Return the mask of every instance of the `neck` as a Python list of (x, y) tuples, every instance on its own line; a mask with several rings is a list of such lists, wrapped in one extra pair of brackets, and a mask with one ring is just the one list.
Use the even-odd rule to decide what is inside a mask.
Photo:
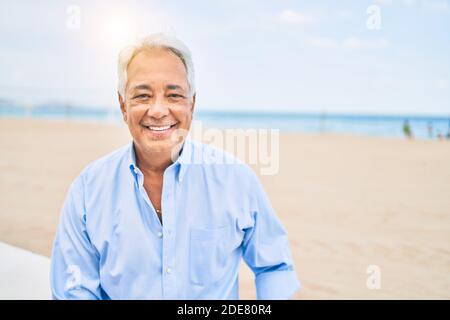
[(139, 168), (143, 173), (158, 174), (162, 175), (167, 167), (169, 167), (173, 162), (171, 156), (171, 151), (158, 151), (154, 152), (142, 150), (137, 146), (133, 143), (136, 157), (136, 163)]

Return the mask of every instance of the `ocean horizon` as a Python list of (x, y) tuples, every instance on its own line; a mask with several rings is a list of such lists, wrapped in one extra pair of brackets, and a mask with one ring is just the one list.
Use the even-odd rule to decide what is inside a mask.
[[(303, 112), (299, 113), (279, 112), (251, 112), (199, 110), (195, 112), (194, 121), (201, 121), (205, 127), (211, 127), (223, 129), (229, 128), (256, 129), (278, 129), (282, 132), (327, 133), (339, 133), (399, 138), (404, 136), (402, 126), (407, 119), (409, 123), (414, 137), (421, 139), (435, 139), (440, 135), (444, 137), (450, 133), (450, 116), (434, 115), (394, 114), (368, 114), (346, 113), (312, 113)], [(121, 123), (122, 119), (119, 109), (105, 108), (91, 108), (72, 106), (41, 106), (30, 108), (0, 105), (0, 117), (5, 117), (72, 120), (95, 122)]]

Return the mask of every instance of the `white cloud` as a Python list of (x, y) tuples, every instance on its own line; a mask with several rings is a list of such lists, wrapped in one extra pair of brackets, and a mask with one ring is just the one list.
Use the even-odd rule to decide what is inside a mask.
[(450, 6), (448, 1), (444, 0), (433, 0), (429, 1), (423, 1), (423, 6), (427, 9), (440, 12), (449, 12), (450, 10)]
[(351, 37), (346, 39), (343, 41), (343, 47), (350, 49), (376, 49), (385, 48), (389, 46), (390, 46), (390, 42), (387, 40), (383, 38), (373, 40), (369, 40), (361, 39), (355, 37)]
[(335, 49), (339, 48), (352, 49), (380, 49), (385, 48), (390, 46), (390, 42), (386, 39), (382, 38), (370, 40), (362, 39), (354, 37), (350, 37), (340, 41), (331, 38), (323, 37), (309, 37), (305, 39), (305, 43), (307, 46), (322, 49)]
[(276, 19), (280, 22), (293, 25), (309, 25), (313, 24), (317, 22), (317, 18), (311, 15), (292, 10), (285, 10), (281, 12), (276, 16)]
[(375, 3), (381, 5), (391, 5), (393, 2), (393, 0), (376, 0)]
[(311, 38), (307, 38), (306, 41), (307, 45), (311, 46), (312, 47), (327, 49), (332, 49), (337, 47), (338, 45), (336, 41), (332, 39), (328, 38), (316, 37), (309, 37)]

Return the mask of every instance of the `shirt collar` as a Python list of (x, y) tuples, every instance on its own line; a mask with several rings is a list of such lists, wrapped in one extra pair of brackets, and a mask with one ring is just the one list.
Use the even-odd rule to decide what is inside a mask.
[(178, 175), (178, 181), (181, 182), (189, 165), (192, 163), (192, 151), (193, 145), (191, 140), (187, 137), (186, 137), (182, 147), (180, 151), (180, 154), (178, 158), (175, 163), (178, 163), (179, 168)]
[[(178, 169), (178, 181), (181, 182), (190, 163), (191, 163), (192, 145), (192, 141), (188, 138), (186, 138), (180, 151), (179, 156), (175, 162), (170, 166), (176, 166)], [(134, 142), (131, 142), (129, 146), (128, 155), (128, 161), (129, 167), (131, 171), (135, 178), (137, 178), (137, 173), (139, 169), (136, 163), (136, 157), (134, 145)]]

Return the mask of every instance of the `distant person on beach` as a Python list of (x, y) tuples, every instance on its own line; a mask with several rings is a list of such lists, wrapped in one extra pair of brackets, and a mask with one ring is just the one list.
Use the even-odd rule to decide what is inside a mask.
[(431, 140), (433, 137), (433, 126), (431, 121), (429, 122), (428, 123), (427, 127), (428, 131), (428, 135)]
[(190, 129), (196, 98), (193, 65), (189, 49), (178, 39), (161, 34), (153, 34), (120, 51), (118, 67), (118, 98), (124, 121), (128, 126), (133, 140), (129, 144), (95, 161), (86, 167), (70, 186), (61, 214), (52, 252), (51, 267), (51, 286), (53, 299), (239, 299), (238, 274), (242, 258), (255, 274), (256, 295), (258, 299), (288, 299), (301, 287), (294, 268), (286, 230), (277, 216), (257, 176), (248, 166), (221, 150), (185, 138)]
[(449, 118), (449, 123), (447, 135), (446, 136), (447, 140), (450, 140), (450, 120)]
[(408, 139), (412, 139), (413, 137), (413, 136), (410, 125), (408, 120), (405, 120), (403, 126), (403, 132), (406, 138), (407, 137)]

